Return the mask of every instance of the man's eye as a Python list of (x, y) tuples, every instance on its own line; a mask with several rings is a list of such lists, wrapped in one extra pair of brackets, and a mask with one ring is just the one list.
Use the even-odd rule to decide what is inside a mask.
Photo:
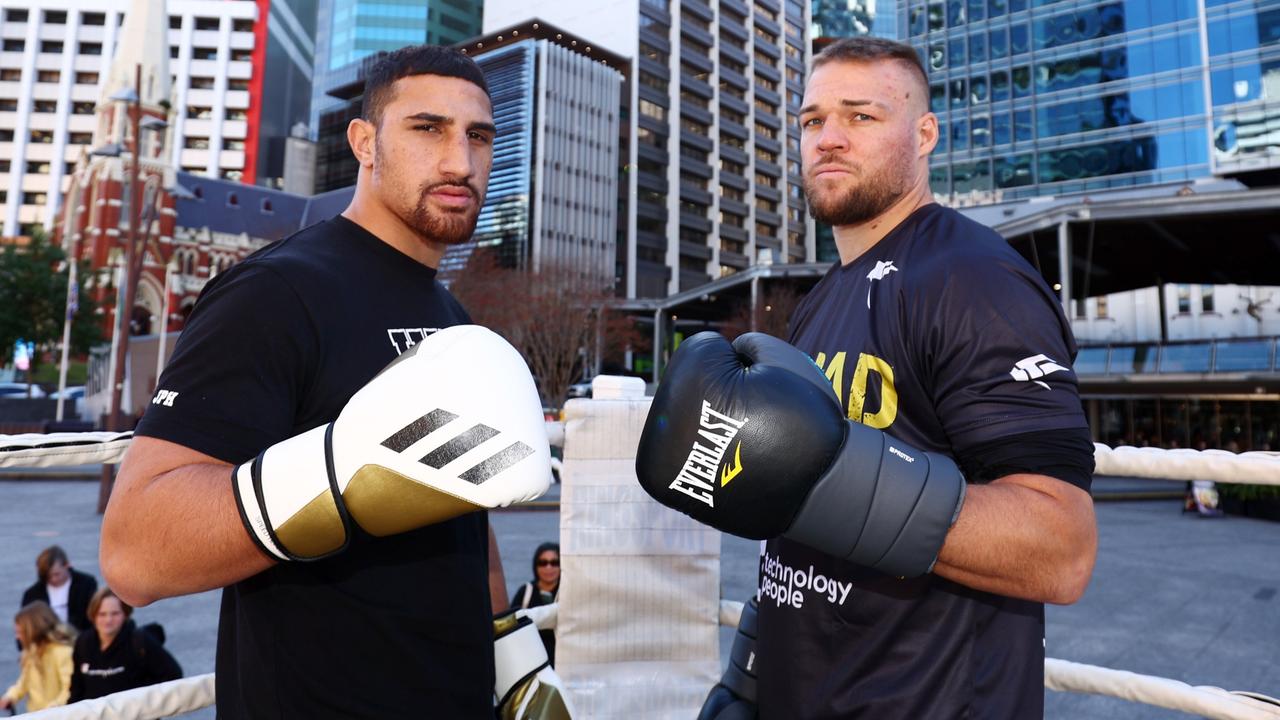
[(873, 117), (863, 113), (858, 113), (854, 116), (857, 121), (869, 121), (874, 119)]
[(822, 120), (818, 118), (810, 118), (802, 121), (802, 127), (816, 127), (822, 125)]
[(439, 132), (439, 128), (437, 125), (429, 124), (415, 126), (415, 130), (430, 132)]
[(488, 144), (493, 140), (484, 133), (473, 132), (469, 135), (472, 140), (483, 143)]

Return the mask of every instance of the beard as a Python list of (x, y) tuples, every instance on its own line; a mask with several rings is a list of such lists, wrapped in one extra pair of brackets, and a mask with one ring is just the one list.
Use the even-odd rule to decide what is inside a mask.
[[(804, 179), (804, 188), (808, 202), (810, 214), (818, 221), (834, 226), (861, 225), (881, 215), (903, 197), (910, 188), (911, 162), (909, 158), (903, 161), (887, 163), (874, 178), (866, 177), (861, 166), (840, 164), (851, 171), (851, 184), (822, 189), (806, 175)], [(819, 158), (818, 163), (822, 163), (827, 158)]]
[[(482, 202), (480, 193), (467, 183), (449, 182), (440, 182), (422, 186), (417, 203), (405, 221), (424, 239), (446, 245), (456, 245), (469, 242), (473, 236)], [(455, 187), (468, 189), (475, 201), (469, 208), (446, 208), (442, 210), (436, 210), (431, 207), (430, 194), (441, 187)]]
[[(393, 210), (407, 226), (425, 241), (449, 245), (458, 245), (471, 241), (483, 201), (483, 193), (466, 181), (442, 181), (422, 184), (418, 191), (416, 204), (406, 207), (397, 202)], [(469, 191), (474, 201), (470, 207), (434, 209), (431, 204), (430, 193), (444, 187), (464, 188)], [(381, 143), (375, 142), (375, 164), (374, 173), (380, 184), (393, 188), (403, 185), (393, 167), (389, 165)]]

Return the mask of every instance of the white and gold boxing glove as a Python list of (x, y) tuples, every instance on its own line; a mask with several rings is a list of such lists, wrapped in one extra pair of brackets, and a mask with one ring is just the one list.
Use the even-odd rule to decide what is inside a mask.
[(239, 513), (257, 546), (279, 560), (313, 560), (339, 552), (347, 545), (351, 521), (373, 536), (392, 535), (447, 520), (472, 511), (509, 505), (538, 497), (551, 482), (550, 457), (541, 404), (532, 376), (520, 354), (496, 333), (472, 324), (437, 331), (395, 360), (352, 396), (335, 421), (275, 444), (232, 472)]

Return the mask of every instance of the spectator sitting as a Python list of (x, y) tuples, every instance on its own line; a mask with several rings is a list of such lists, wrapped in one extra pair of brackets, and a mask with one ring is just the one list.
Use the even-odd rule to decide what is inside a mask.
[(97, 588), (97, 582), (93, 576), (73, 570), (64, 549), (55, 545), (41, 551), (36, 560), (38, 580), (24, 592), (22, 600), (23, 608), (35, 601), (43, 601), (51, 608), (60, 622), (69, 624), (81, 633), (91, 626), (87, 613), (89, 601)]
[[(538, 546), (533, 557), (533, 579), (520, 587), (512, 598), (511, 607), (527, 608), (545, 605), (556, 602), (560, 580), (560, 563), (559, 544), (551, 542), (547, 542)], [(554, 665), (555, 633), (551, 630), (540, 630), (540, 635), (546, 648), (549, 661)]]
[(0, 697), (0, 708), (12, 709), (19, 700), (26, 698), (27, 712), (67, 704), (72, 672), (71, 632), (68, 627), (60, 623), (51, 608), (44, 601), (36, 601), (23, 607), (15, 617), (15, 631), (22, 650), (20, 658), (21, 671), (17, 682)]
[(93, 622), (92, 628), (78, 636), (74, 651), (74, 673), (71, 679), (70, 701), (96, 698), (121, 691), (181, 678), (183, 669), (162, 645), (163, 640), (154, 636), (147, 628), (137, 628), (131, 618), (133, 608), (120, 600), (110, 588), (104, 587), (95, 593), (89, 605), (89, 616)]

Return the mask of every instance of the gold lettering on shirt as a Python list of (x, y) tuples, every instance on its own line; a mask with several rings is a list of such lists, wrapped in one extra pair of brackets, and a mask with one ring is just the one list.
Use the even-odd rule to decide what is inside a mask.
[[(849, 386), (850, 392), (846, 414), (851, 420), (882, 430), (890, 426), (897, 417), (898, 401), (892, 366), (882, 359), (868, 353), (861, 353)], [(814, 361), (832, 383), (834, 390), (842, 405), (844, 401), (843, 381), (846, 352), (841, 351), (834, 354), (829, 363), (826, 353), (818, 352)], [(881, 401), (879, 410), (873, 413), (865, 412), (866, 398), (872, 373), (879, 377), (881, 386)]]

